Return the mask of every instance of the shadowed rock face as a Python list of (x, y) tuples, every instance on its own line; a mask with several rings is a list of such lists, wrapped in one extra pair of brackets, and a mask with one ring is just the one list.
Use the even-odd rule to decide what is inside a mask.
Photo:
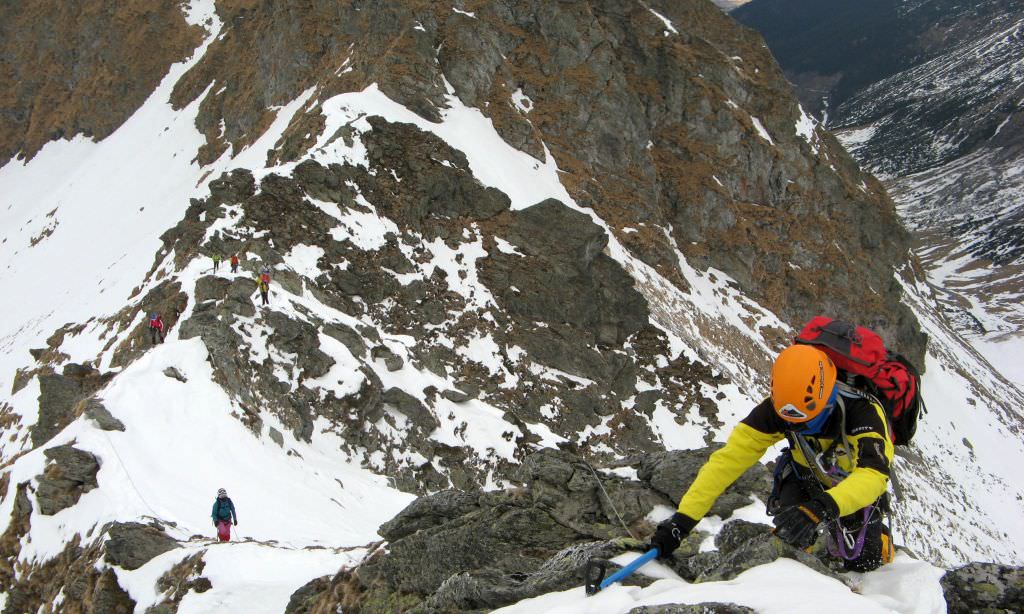
[(77, 417), (76, 410), (79, 403), (104, 385), (112, 378), (113, 374), (102, 374), (89, 366), (70, 363), (64, 366), (63, 374), (53, 373), (44, 373), (39, 376), (40, 391), (39, 400), (39, 418), (31, 431), (33, 446), (42, 445), (61, 431)]
[(201, 41), (202, 30), (188, 25), (177, 3), (148, 0), (126, 3), (112, 3), (101, 0), (69, 3), (56, 0), (27, 3), (9, 2), (0, 3), (0, 83), (5, 84), (0, 90), (0, 167), (12, 157), (32, 158), (47, 142), (80, 134), (99, 140), (111, 134), (145, 101), (172, 63), (184, 60)]

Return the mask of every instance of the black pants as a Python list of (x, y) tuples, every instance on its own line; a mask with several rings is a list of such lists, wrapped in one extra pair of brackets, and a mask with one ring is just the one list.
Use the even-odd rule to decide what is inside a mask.
[(163, 343), (164, 339), (163, 332), (159, 329), (154, 327), (150, 327), (151, 337), (151, 342), (154, 346), (159, 339), (159, 343)]
[[(858, 557), (852, 560), (844, 560), (844, 568), (849, 571), (863, 572), (875, 570), (891, 558), (891, 535), (889, 529), (883, 522), (883, 510), (876, 506), (867, 522), (863, 547)], [(791, 468), (783, 472), (779, 482), (777, 501), (769, 501), (769, 513), (773, 514), (782, 509), (802, 503), (811, 497), (805, 493), (805, 487), (800, 478)], [(852, 538), (856, 538), (864, 524), (864, 510), (859, 510), (840, 519), (840, 524)], [(835, 525), (829, 525), (830, 541), (834, 543), (837, 538)], [(852, 552), (852, 548), (848, 547), (846, 552)]]
[(268, 291), (264, 290), (261, 290), (261, 296), (263, 305), (269, 304), (268, 303)]

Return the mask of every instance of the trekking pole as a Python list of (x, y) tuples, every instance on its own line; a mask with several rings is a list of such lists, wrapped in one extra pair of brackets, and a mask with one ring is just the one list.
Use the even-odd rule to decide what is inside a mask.
[(588, 596), (593, 595), (614, 583), (619, 582), (631, 575), (643, 565), (657, 557), (659, 553), (658, 548), (653, 548), (607, 578), (604, 578), (609, 562), (605, 560), (595, 559), (588, 562), (585, 568), (585, 589)]

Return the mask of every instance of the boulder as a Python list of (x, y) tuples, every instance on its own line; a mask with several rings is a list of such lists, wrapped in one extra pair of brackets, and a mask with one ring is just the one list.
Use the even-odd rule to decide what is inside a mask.
[[(590, 542), (570, 546), (555, 553), (536, 569), (528, 572), (487, 569), (477, 573), (462, 573), (450, 576), (431, 596), (409, 612), (418, 614), (479, 610), (485, 611), (555, 591), (565, 591), (580, 586), (587, 563), (592, 559), (609, 559), (625, 551), (622, 546), (613, 542)], [(625, 579), (623, 585), (646, 586), (653, 583), (654, 579), (640, 574), (635, 574)], [(620, 567), (611, 563), (608, 569), (608, 574), (614, 573)]]
[(387, 369), (392, 372), (402, 369), (404, 365), (404, 361), (386, 346), (378, 345), (372, 349), (371, 355), (374, 360), (383, 360)]
[(70, 443), (45, 450), (44, 454), (49, 462), (43, 474), (37, 477), (38, 481), (36, 496), (40, 513), (44, 515), (52, 515), (77, 503), (81, 495), (97, 487), (96, 476), (100, 468), (99, 460), (94, 454), (74, 448)]
[(743, 542), (730, 553), (721, 556), (720, 562), (697, 578), (697, 582), (720, 581), (732, 580), (741, 573), (754, 567), (772, 562), (781, 558), (787, 558), (795, 560), (826, 576), (832, 577), (849, 586), (853, 585), (852, 580), (832, 570), (818, 558), (811, 554), (786, 544), (771, 534), (761, 533)]
[[(675, 450), (650, 454), (645, 456), (638, 471), (638, 477), (656, 490), (666, 495), (671, 501), (678, 502), (709, 456), (722, 445), (716, 445), (708, 448), (693, 450)], [(746, 472), (716, 501), (709, 514), (729, 518), (734, 510), (752, 504), (751, 495), (755, 495), (762, 501), (766, 501), (771, 491), (772, 483), (772, 473), (761, 463), (757, 463)]]
[(124, 523), (116, 522), (110, 525), (107, 530), (108, 538), (105, 545), (106, 553), (105, 559), (107, 563), (119, 566), (127, 570), (137, 569), (155, 557), (179, 546), (177, 542), (161, 530), (149, 525), (133, 522)]
[(125, 425), (118, 419), (114, 417), (99, 399), (93, 397), (85, 401), (84, 411), (83, 412), (86, 417), (96, 423), (99, 428), (105, 431), (125, 431)]
[(171, 366), (164, 369), (163, 374), (168, 377), (175, 379), (180, 382), (185, 383), (187, 382), (187, 378), (175, 367)]
[(974, 562), (948, 572), (940, 579), (949, 613), (954, 614), (982, 613), (989, 614), (1001, 614), (1013, 612), (1024, 612), (1024, 568), (993, 563)]
[(76, 380), (56, 373), (39, 375), (40, 394), (39, 399), (39, 415), (36, 424), (31, 427), (31, 437), (33, 446), (38, 447), (52, 438), (71, 422), (75, 417), (74, 409), (83, 395), (82, 385)]
[(356, 331), (349, 327), (339, 323), (329, 323), (324, 325), (323, 329), (323, 333), (339, 341), (346, 346), (346, 347), (354, 357), (359, 358), (365, 356), (367, 348), (362, 336)]
[(439, 426), (437, 418), (416, 398), (397, 387), (392, 387), (385, 391), (381, 398), (384, 403), (394, 406), (398, 411), (409, 418), (413, 424), (427, 431), (431, 431)]
[(377, 532), (385, 539), (391, 541), (403, 538), (420, 530), (430, 528), (479, 509), (479, 493), (449, 489), (418, 498), (393, 518), (381, 525)]
[(461, 390), (451, 389), (447, 389), (440, 393), (442, 397), (455, 403), (463, 403), (467, 402), (475, 397), (469, 393)]
[(727, 556), (741, 547), (752, 539), (771, 533), (772, 527), (767, 525), (738, 519), (734, 519), (726, 523), (715, 537), (714, 542), (717, 549), (722, 556)]
[(195, 299), (198, 304), (209, 300), (222, 300), (227, 294), (232, 282), (229, 278), (222, 277), (215, 275), (208, 275), (198, 278), (195, 287)]

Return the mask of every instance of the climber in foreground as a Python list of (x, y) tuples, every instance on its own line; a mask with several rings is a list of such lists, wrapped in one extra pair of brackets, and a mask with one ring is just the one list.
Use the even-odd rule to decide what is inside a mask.
[(771, 374), (771, 394), (734, 428), (725, 446), (712, 454), (682, 498), (675, 514), (659, 525), (649, 544), (663, 557), (670, 556), (718, 498), (742, 474), (761, 459), (769, 447), (786, 437), (790, 447), (778, 458), (773, 490), (766, 507), (775, 525), (774, 535), (796, 548), (807, 549), (815, 543), (820, 530), (831, 530), (830, 553), (843, 559), (846, 570), (862, 572), (873, 570), (893, 559), (894, 551), (889, 530), (882, 521), (888, 506), (887, 487), (894, 449), (886, 414), (877, 400), (837, 380), (837, 368), (824, 352), (809, 345), (797, 344), (784, 349), (774, 362)]
[(237, 515), (232, 500), (228, 497), (225, 488), (219, 488), (211, 513), (214, 526), (217, 528), (219, 541), (225, 542), (230, 540), (230, 528), (232, 523), (237, 527)]

